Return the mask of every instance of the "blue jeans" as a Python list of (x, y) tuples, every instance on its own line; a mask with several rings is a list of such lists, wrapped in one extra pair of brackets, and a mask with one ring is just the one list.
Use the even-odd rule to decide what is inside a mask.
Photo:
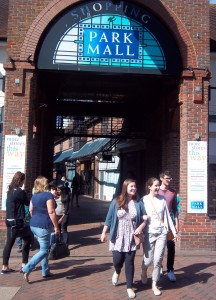
[(17, 245), (17, 246), (20, 250), (22, 247), (22, 238), (21, 237), (17, 237), (16, 241)]
[(40, 246), (40, 248), (39, 252), (35, 254), (27, 264), (22, 268), (23, 272), (27, 273), (31, 273), (31, 272), (39, 262), (41, 262), (42, 272), (42, 276), (46, 276), (49, 272), (48, 259), (48, 253), (50, 245), (51, 235), (51, 231), (47, 229), (35, 227), (31, 226), (31, 229), (37, 240)]

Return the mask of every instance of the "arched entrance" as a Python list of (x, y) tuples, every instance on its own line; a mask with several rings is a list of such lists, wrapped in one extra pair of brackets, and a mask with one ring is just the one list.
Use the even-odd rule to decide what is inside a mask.
[[(178, 121), (173, 122), (173, 115), (178, 118), (178, 101), (179, 77), (182, 69), (180, 55), (176, 44), (166, 27), (151, 13), (143, 8), (127, 2), (115, 3), (104, 1), (88, 1), (82, 5), (70, 8), (56, 18), (44, 34), (37, 51), (38, 81), (39, 99), (43, 99), (44, 108), (40, 126), (43, 130), (41, 146), (42, 150), (41, 169), (51, 177), (51, 146), (55, 138), (61, 136), (74, 136), (75, 130), (68, 131), (61, 128), (56, 128), (56, 120), (71, 119), (85, 120), (76, 133), (80, 131), (80, 136), (92, 136), (92, 131), (82, 132), (84, 123), (91, 118), (105, 122), (109, 119), (123, 122), (121, 130), (112, 128), (107, 131), (102, 130), (96, 137), (108, 136), (113, 139), (124, 140), (133, 140), (133, 148), (121, 152), (121, 173), (123, 178), (129, 173), (135, 173), (139, 180), (140, 192), (144, 193), (144, 182), (147, 176), (153, 175), (157, 176), (162, 166), (162, 158), (163, 138), (171, 131), (176, 133), (176, 138), (179, 139), (179, 130)], [(49, 162), (50, 167), (46, 168)], [(46, 120), (50, 120), (49, 125)]]
[[(44, 106), (40, 127), (43, 128), (42, 157), (42, 173), (49, 177), (51, 176), (52, 168), (52, 156), (54, 139), (77, 136), (82, 137), (83, 142), (88, 135), (94, 138), (101, 137), (109, 137), (113, 139), (118, 138), (118, 142), (132, 140), (133, 147), (130, 149), (128, 144), (128, 151), (124, 150), (121, 155), (126, 161), (122, 163), (121, 173), (124, 178), (131, 170), (140, 181), (139, 184), (141, 192), (144, 193), (144, 182), (147, 176), (157, 176), (162, 166), (162, 141), (171, 129), (179, 137), (179, 126), (177, 122), (173, 125), (173, 114), (178, 107), (177, 97), (178, 93), (178, 80), (175, 78), (160, 78), (141, 76), (127, 76), (115, 74), (107, 75), (91, 74), (91, 78), (85, 74), (73, 72), (50, 73), (44, 72), (40, 72), (38, 76), (38, 83), (42, 101)], [(112, 119), (115, 125), (111, 128), (111, 120), (105, 129), (94, 132), (87, 130), (86, 123), (96, 119), (98, 123)], [(64, 128), (64, 125), (57, 127), (57, 121), (61, 119), (80, 120), (78, 127)], [(122, 124), (119, 129), (118, 122)], [(48, 161), (51, 163), (48, 168)]]

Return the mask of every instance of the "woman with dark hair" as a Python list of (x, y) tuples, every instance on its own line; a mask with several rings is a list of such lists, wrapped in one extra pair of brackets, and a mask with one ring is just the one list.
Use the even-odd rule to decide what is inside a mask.
[(109, 248), (112, 252), (115, 271), (112, 277), (112, 284), (117, 285), (123, 264), (125, 263), (125, 271), (127, 288), (128, 298), (135, 298), (136, 295), (132, 288), (134, 275), (134, 261), (137, 247), (133, 236), (141, 233), (146, 223), (147, 217), (142, 200), (138, 201), (136, 181), (132, 179), (127, 179), (123, 182), (121, 194), (111, 202), (106, 218), (101, 237), (101, 242), (106, 242), (106, 232), (110, 229), (110, 244)]
[(56, 214), (59, 226), (59, 229), (60, 231), (64, 242), (68, 245), (68, 234), (67, 229), (69, 217), (69, 213), (70, 195), (66, 192), (65, 187), (65, 186), (61, 184), (60, 183), (57, 187), (56, 194), (57, 194), (55, 199), (57, 206), (56, 210)]
[(144, 231), (145, 233), (145, 240), (143, 246), (144, 258), (143, 256), (141, 279), (142, 283), (145, 284), (147, 283), (147, 270), (153, 261), (152, 282), (152, 288), (154, 295), (158, 296), (161, 295), (161, 292), (157, 285), (160, 278), (160, 273), (161, 265), (164, 253), (167, 240), (167, 234), (168, 230), (172, 231), (174, 237), (173, 240), (176, 241), (178, 240), (178, 235), (175, 228), (173, 223), (168, 209), (166, 200), (163, 196), (159, 194), (160, 184), (159, 179), (152, 177), (147, 180), (146, 185), (146, 195), (142, 199), (146, 211), (149, 217), (149, 222)]
[(51, 238), (51, 234), (54, 230), (57, 235), (59, 234), (59, 229), (55, 212), (56, 204), (52, 194), (49, 190), (49, 186), (48, 179), (42, 176), (38, 176), (34, 183), (34, 194), (30, 202), (30, 206), (29, 210), (31, 215), (30, 224), (31, 229), (35, 236), (40, 246), (39, 252), (36, 253), (31, 259), (22, 269), (24, 276), (24, 280), (29, 281), (29, 275), (34, 269), (37, 264), (41, 261), (42, 273), (42, 277), (45, 278), (51, 276), (48, 263), (48, 255), (50, 244)]
[(14, 244), (17, 237), (21, 236), (24, 242), (22, 252), (22, 267), (28, 262), (30, 245), (32, 237), (32, 234), (28, 226), (24, 226), (25, 220), (25, 205), (29, 206), (29, 200), (25, 191), (20, 188), (24, 185), (25, 178), (25, 174), (19, 171), (14, 174), (14, 175), (10, 184), (8, 188), (7, 194), (6, 207), (6, 218), (5, 222), (7, 227), (7, 239), (6, 244), (3, 251), (3, 266), (0, 274), (6, 274), (15, 271), (9, 267), (9, 260), (12, 248)]

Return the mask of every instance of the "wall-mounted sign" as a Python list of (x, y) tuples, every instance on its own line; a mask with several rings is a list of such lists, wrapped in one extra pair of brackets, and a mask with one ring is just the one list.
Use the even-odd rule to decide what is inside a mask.
[(188, 213), (207, 213), (207, 142), (201, 141), (188, 141), (188, 203), (187, 207)]
[(9, 135), (5, 135), (5, 139), (4, 158), (3, 175), (2, 201), (2, 210), (6, 210), (6, 203), (7, 193), (8, 187), (11, 181), (14, 174), (18, 171), (24, 172), (25, 168), (25, 164), (26, 142), (26, 136)]
[(178, 48), (173, 38), (163, 23), (143, 7), (124, 1), (119, 1), (117, 4), (112, 1), (103, 0), (99, 1), (89, 1), (76, 5), (61, 15), (54, 21), (44, 37), (39, 51), (38, 60), (38, 69), (45, 69), (113, 72), (130, 73), (161, 74), (179, 74), (181, 71), (181, 61)]

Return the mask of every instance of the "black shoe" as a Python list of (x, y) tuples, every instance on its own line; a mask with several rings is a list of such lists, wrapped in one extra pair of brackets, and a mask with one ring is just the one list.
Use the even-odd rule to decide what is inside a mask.
[(44, 279), (49, 278), (54, 276), (54, 274), (50, 273), (49, 273), (44, 276), (42, 276)]
[(4, 275), (2, 274), (7, 274), (13, 272), (15, 272), (15, 270), (11, 269), (7, 269), (5, 270), (1, 270), (1, 274)]

